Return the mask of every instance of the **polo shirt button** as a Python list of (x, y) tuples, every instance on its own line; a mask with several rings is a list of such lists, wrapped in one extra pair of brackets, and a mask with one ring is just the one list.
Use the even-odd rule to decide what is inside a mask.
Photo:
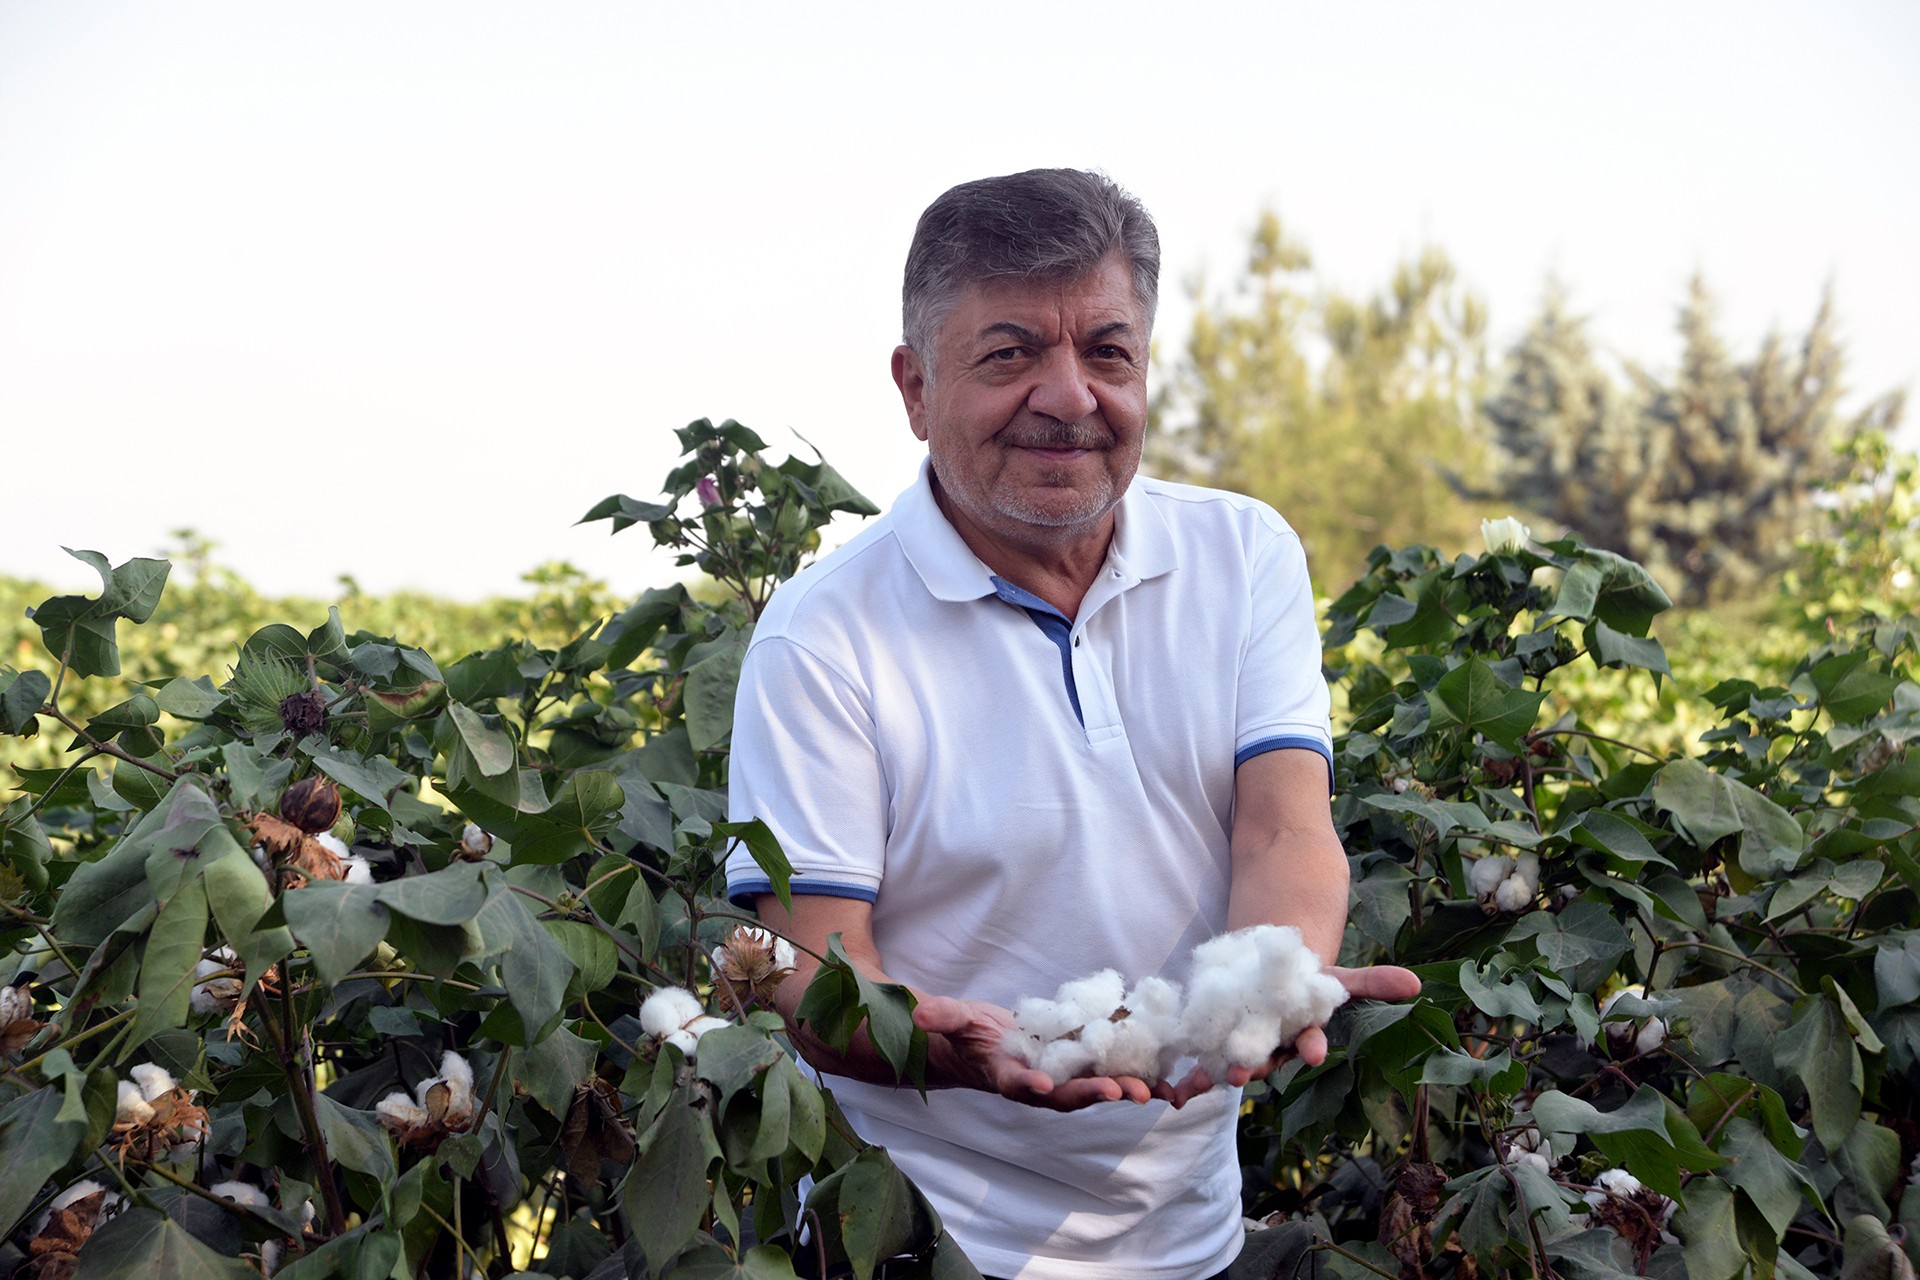
[(1075, 648), (1080, 647), (1081, 643), (1081, 637), (1076, 636), (1073, 642)]

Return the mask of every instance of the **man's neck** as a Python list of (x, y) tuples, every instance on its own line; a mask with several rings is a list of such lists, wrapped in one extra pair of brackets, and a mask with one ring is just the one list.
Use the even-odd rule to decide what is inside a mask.
[(937, 505), (967, 546), (996, 575), (1049, 603), (1071, 621), (1105, 563), (1116, 525), (1114, 511), (1107, 511), (1093, 527), (1086, 529), (1036, 530), (1040, 535), (1057, 533), (1058, 537), (1012, 540), (987, 530), (950, 501), (934, 477), (932, 487)]

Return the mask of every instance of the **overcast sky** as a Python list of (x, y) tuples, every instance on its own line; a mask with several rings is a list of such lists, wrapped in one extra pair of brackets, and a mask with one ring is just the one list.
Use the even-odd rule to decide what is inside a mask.
[(1497, 345), (1524, 328), (1552, 271), (1617, 354), (1670, 364), (1673, 314), (1696, 268), (1720, 291), (1728, 336), (1745, 348), (1770, 326), (1801, 330), (1832, 280), (1862, 392), (1913, 384), (1920, 363), (1920, 7), (1909, 3), (1025, 5), (786, 4), (204, 3), (0, 0), (0, 572), (90, 584), (60, 544), (149, 555), (185, 524), (220, 542), (218, 557), (268, 591), (328, 594), (343, 571), (377, 591), (408, 584), (462, 597), (520, 590), (519, 573), (566, 558), (633, 592), (662, 579), (638, 529), (616, 537), (571, 522), (609, 491), (652, 497), (675, 456), (671, 430), (696, 416), (738, 417), (787, 451), (799, 431), (883, 506), (908, 482), (919, 457), (886, 370), (898, 329), (899, 268), (918, 211), (954, 182), (1040, 165), (1100, 167), (1141, 197), (1159, 220), (1167, 269), (1158, 346), (1169, 355), (1186, 327), (1185, 278), (1230, 279), (1261, 206), (1274, 205), (1337, 286), (1377, 287), (1398, 258), (1437, 242), (1489, 302)]

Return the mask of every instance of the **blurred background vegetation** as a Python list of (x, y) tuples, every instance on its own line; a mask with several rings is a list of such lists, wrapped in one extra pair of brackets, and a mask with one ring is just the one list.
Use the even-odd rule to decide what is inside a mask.
[[(1543, 540), (1568, 531), (1648, 565), (1681, 607), (1660, 621), (1674, 673), (1658, 686), (1595, 669), (1564, 694), (1596, 729), (1684, 751), (1718, 716), (1699, 696), (1724, 678), (1783, 684), (1793, 661), (1837, 619), (1920, 611), (1920, 505), (1915, 455), (1897, 446), (1905, 396), (1898, 390), (1863, 396), (1848, 386), (1839, 318), (1823, 303), (1801, 333), (1770, 333), (1752, 351), (1732, 351), (1718, 332), (1710, 283), (1696, 278), (1675, 304), (1675, 332), (1649, 334), (1636, 352), (1604, 352), (1590, 339), (1570, 285), (1546, 280), (1538, 313), (1508, 351), (1487, 350), (1488, 310), (1438, 246), (1389, 265), (1378, 288), (1353, 295), (1318, 277), (1308, 246), (1271, 210), (1258, 217), (1241, 274), (1221, 287), (1194, 279), (1192, 328), (1160, 339), (1147, 468), (1156, 474), (1239, 490), (1272, 502), (1303, 535), (1323, 601), (1337, 596), (1364, 570), (1372, 547), (1427, 543), (1449, 556), (1479, 548), (1479, 520), (1516, 514)], [(152, 625), (132, 630), (125, 642), (128, 675), (149, 682), (226, 667), (241, 640), (268, 620), (321, 622), (336, 603), (347, 627), (402, 633), (432, 652), (454, 656), (522, 637), (553, 647), (627, 603), (617, 590), (564, 561), (525, 572), (528, 594), (466, 603), (419, 593), (368, 595), (348, 576), (333, 599), (269, 598), (220, 563), (220, 547), (186, 527), (163, 549), (106, 548), (115, 558), (152, 549), (175, 562), (175, 573)], [(49, 666), (24, 605), (53, 593), (48, 583), (0, 576), (0, 664)], [(43, 739), (12, 749), (22, 764), (50, 764), (56, 745)]]

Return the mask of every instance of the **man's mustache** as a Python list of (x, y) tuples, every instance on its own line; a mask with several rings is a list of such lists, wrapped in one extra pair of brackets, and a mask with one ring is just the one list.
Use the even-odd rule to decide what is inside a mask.
[(1114, 447), (1115, 439), (1110, 431), (1090, 423), (1053, 421), (1003, 429), (996, 438), (1005, 446), (1030, 448), (1104, 450)]

